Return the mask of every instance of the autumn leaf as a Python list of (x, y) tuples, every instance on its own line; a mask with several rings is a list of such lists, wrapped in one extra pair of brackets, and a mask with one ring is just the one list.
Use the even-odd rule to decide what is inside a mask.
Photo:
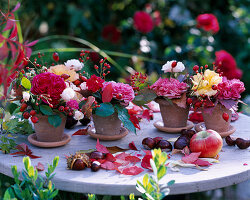
[(45, 169), (43, 164), (40, 162), (38, 162), (37, 166), (34, 167), (39, 171), (44, 171), (44, 169)]
[(138, 151), (137, 147), (135, 146), (134, 141), (133, 141), (129, 143), (129, 147), (131, 150), (135, 150)]
[(184, 93), (180, 96), (182, 97), (178, 99), (179, 98), (171, 99), (173, 103), (174, 103), (180, 107), (182, 108), (186, 108), (186, 93)]
[(72, 136), (77, 135), (88, 135), (88, 128), (92, 125), (88, 125), (88, 127), (84, 129), (80, 129), (78, 130), (73, 134), (72, 135)]
[(207, 166), (212, 165), (210, 162), (199, 159), (198, 159), (191, 164), (194, 164), (200, 166)]
[(120, 173), (126, 175), (137, 175), (144, 171), (142, 168), (135, 166), (131, 166), (133, 167), (127, 167), (120, 170), (121, 169), (116, 170)]
[(113, 162), (107, 161), (105, 161), (105, 162), (101, 164), (101, 168), (108, 170), (115, 170), (116, 166)]
[(14, 157), (19, 156), (27, 156), (31, 158), (32, 159), (41, 158), (41, 156), (37, 156), (33, 155), (32, 151), (31, 151), (25, 143), (22, 143), (20, 144), (15, 147), (15, 148), (20, 151), (18, 151), (14, 153), (9, 154), (12, 155), (16, 156)]
[(92, 114), (92, 104), (94, 103), (95, 99), (95, 97), (91, 96), (89, 96), (86, 102), (82, 107), (82, 109), (81, 107), (83, 113), (84, 113), (86, 117), (90, 118)]
[(97, 151), (103, 153), (110, 153), (107, 148), (103, 145), (102, 146), (99, 142), (99, 139), (97, 139), (96, 148)]
[(106, 156), (106, 160), (111, 162), (115, 162), (116, 160), (116, 159), (111, 153), (107, 153)]
[(135, 156), (127, 156), (126, 158), (125, 156), (125, 161), (129, 161), (130, 163), (134, 163), (142, 161), (141, 160), (141, 159)]
[(113, 154), (116, 153), (120, 152), (124, 152), (130, 149), (124, 149), (120, 147), (116, 146), (112, 146), (110, 147), (106, 147), (109, 152)]
[(102, 99), (103, 103), (107, 103), (111, 101), (113, 97), (113, 91), (112, 84), (111, 83), (107, 85), (104, 89), (102, 95)]
[(152, 159), (152, 155), (145, 155), (142, 160), (141, 165), (142, 167), (148, 169), (152, 170), (152, 168), (150, 164), (150, 159)]
[(183, 157), (182, 158), (181, 160), (185, 163), (193, 164), (199, 157), (201, 153), (202, 152), (197, 152), (199, 153), (192, 153)]

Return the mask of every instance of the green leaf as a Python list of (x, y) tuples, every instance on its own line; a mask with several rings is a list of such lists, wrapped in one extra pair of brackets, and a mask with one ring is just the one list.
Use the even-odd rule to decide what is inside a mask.
[(8, 103), (7, 109), (11, 115), (12, 115), (15, 110), (20, 106), (14, 103), (10, 103), (9, 105)]
[(26, 170), (27, 172), (30, 167), (30, 158), (29, 157), (24, 157), (23, 160), (23, 162)]
[(113, 105), (110, 103), (104, 103), (100, 104), (100, 107), (97, 107), (95, 111), (95, 114), (102, 117), (106, 117), (112, 115), (115, 111)]
[(130, 120), (130, 115), (129, 117), (128, 111), (127, 109), (119, 105), (115, 105), (115, 107), (118, 113), (118, 117), (122, 122), (125, 128), (126, 128), (130, 131), (136, 133), (136, 129), (134, 125)]
[(56, 156), (53, 161), (53, 165), (54, 169), (57, 167), (59, 160), (59, 156)]
[(148, 103), (155, 99), (157, 96), (154, 91), (147, 88), (146, 88), (142, 90), (141, 90), (139, 94), (136, 96), (135, 97), (133, 101), (133, 103), (134, 103), (139, 106), (143, 106)]
[(62, 118), (58, 115), (49, 115), (48, 117), (48, 121), (51, 125), (55, 127), (55, 128), (60, 126), (62, 121)]
[(53, 111), (52, 108), (47, 105), (40, 105), (39, 107), (41, 112), (45, 115), (53, 115)]
[(30, 80), (25, 77), (23, 77), (21, 81), (21, 85), (26, 89), (30, 90), (31, 88), (31, 84)]
[(4, 195), (3, 199), (9, 200), (7, 199), (16, 200), (17, 200), (15, 197), (13, 190), (10, 186), (5, 192)]
[(162, 165), (161, 165), (158, 170), (157, 173), (157, 177), (159, 181), (166, 173), (166, 167)]
[(172, 180), (168, 182), (167, 185), (170, 186), (174, 184), (175, 182), (175, 180)]

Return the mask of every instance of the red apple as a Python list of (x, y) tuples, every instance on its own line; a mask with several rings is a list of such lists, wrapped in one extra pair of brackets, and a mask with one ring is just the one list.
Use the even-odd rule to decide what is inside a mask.
[(202, 131), (201, 131), (192, 136), (192, 137), (190, 141), (190, 148), (191, 152), (201, 152), (200, 157), (214, 158), (214, 157), (218, 155), (218, 154), (221, 150), (223, 145), (223, 141), (222, 138), (216, 131), (209, 129), (210, 130)]

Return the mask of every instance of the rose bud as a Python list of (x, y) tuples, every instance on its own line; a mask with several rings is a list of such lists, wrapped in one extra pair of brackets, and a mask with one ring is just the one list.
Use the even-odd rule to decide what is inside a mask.
[(154, 149), (156, 145), (156, 143), (154, 139), (150, 137), (146, 137), (148, 138), (144, 138), (142, 142), (142, 146), (143, 145), (145, 149)]

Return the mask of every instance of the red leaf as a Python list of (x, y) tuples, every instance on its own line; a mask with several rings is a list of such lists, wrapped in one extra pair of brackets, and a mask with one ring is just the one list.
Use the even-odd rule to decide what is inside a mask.
[(10, 47), (12, 56), (12, 60), (13, 58), (14, 60), (17, 52), (17, 50), (15, 46), (12, 42), (9, 42)]
[(130, 144), (129, 142), (129, 147), (131, 150), (135, 150), (138, 151), (137, 147), (135, 145), (133, 140)]
[(207, 161), (201, 160), (202, 159), (197, 159), (196, 161), (191, 164), (193, 164), (201, 166), (206, 166), (213, 165)]
[(44, 171), (44, 165), (42, 163), (38, 162), (37, 166), (34, 167), (39, 171)]
[(16, 37), (17, 35), (17, 26), (15, 24), (14, 28), (11, 33), (9, 37), (9, 39), (12, 39)]
[(149, 122), (153, 117), (152, 111), (151, 111), (147, 109), (145, 109), (142, 114), (141, 117), (148, 120)]
[(107, 103), (111, 101), (113, 97), (113, 91), (112, 84), (111, 83), (107, 85), (104, 89), (102, 95), (102, 99), (103, 103), (107, 102)]
[(21, 50), (20, 48), (19, 53), (15, 62), (15, 65), (19, 65), (25, 56), (24, 57), (24, 53), (22, 49)]
[(116, 160), (116, 159), (111, 153), (107, 153), (106, 156), (106, 160), (111, 162), (115, 162)]
[(40, 156), (36, 156), (32, 154), (32, 152), (25, 143), (22, 143), (20, 144), (15, 147), (15, 148), (20, 151), (18, 151), (14, 153), (9, 154), (12, 155), (18, 155), (22, 156), (20, 155), (24, 156), (24, 155), (28, 156), (33, 159), (40, 158), (41, 158)]
[(130, 119), (129, 119), (133, 124), (135, 127), (136, 128), (140, 130), (139, 120), (136, 115), (134, 115), (130, 114)]
[(122, 174), (127, 175), (137, 175), (144, 171), (142, 168), (136, 166), (132, 166), (132, 167), (125, 168), (121, 170), (116, 170)]
[(181, 158), (183, 159), (181, 159), (184, 163), (188, 163), (191, 164), (195, 162), (199, 157), (201, 153), (202, 152), (197, 152), (199, 153), (192, 153)]
[(116, 155), (115, 154), (115, 158), (118, 159), (125, 160), (126, 157), (130, 156), (130, 154), (124, 152)]
[(109, 153), (109, 152), (106, 147), (102, 145), (99, 143), (99, 139), (97, 139), (96, 148), (98, 152), (105, 153)]
[(116, 165), (109, 161), (107, 161), (101, 164), (101, 168), (108, 170), (115, 170), (116, 166)]
[(87, 133), (89, 127), (88, 125), (88, 127), (84, 129), (80, 129), (73, 134), (72, 135), (72, 136), (77, 135), (88, 135), (88, 131)]
[(40, 157), (42, 156), (36, 156), (32, 154), (25, 154), (32, 159), (42, 158)]
[(37, 40), (33, 41), (25, 45), (27, 47), (33, 46), (40, 40)]
[(8, 58), (9, 50), (6, 42), (4, 42), (2, 47), (0, 49), (0, 60), (2, 60), (6, 58), (7, 56)]
[(28, 146), (24, 143), (20, 143), (22, 144), (17, 145), (15, 148), (21, 151), (27, 152), (26, 151), (28, 150)]
[(151, 155), (152, 156), (151, 150), (143, 150), (146, 155)]
[(135, 156), (127, 156), (125, 159), (125, 161), (129, 161), (130, 163), (134, 163), (142, 161), (141, 160), (141, 159)]
[(159, 105), (155, 102), (152, 101), (146, 105), (151, 109), (149, 110), (152, 110), (154, 112), (160, 112), (160, 110)]
[(142, 160), (141, 165), (142, 167), (148, 169), (152, 170), (152, 168), (150, 164), (150, 159), (152, 159), (152, 155), (145, 155)]

